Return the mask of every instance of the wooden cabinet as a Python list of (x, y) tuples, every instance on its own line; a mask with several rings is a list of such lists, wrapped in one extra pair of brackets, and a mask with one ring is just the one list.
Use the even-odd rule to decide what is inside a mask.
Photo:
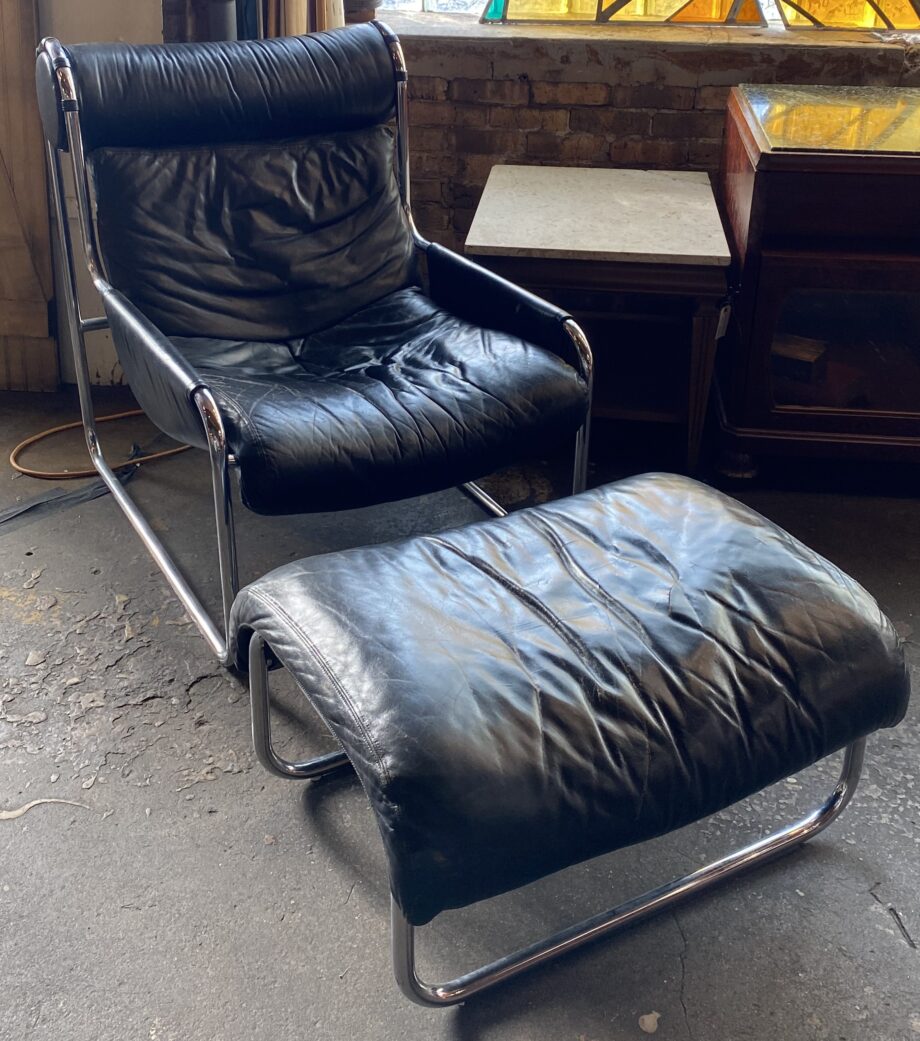
[(718, 393), (724, 446), (750, 455), (800, 453), (920, 458), (920, 89), (741, 86), (731, 91), (718, 193), (736, 260), (738, 288), (731, 331), (723, 345), (718, 375)]
[(692, 470), (697, 463), (726, 295), (730, 253), (708, 176), (697, 172), (497, 165), (491, 171), (466, 242), (466, 252), (483, 265), (567, 310), (582, 326), (591, 343), (595, 358), (593, 416), (600, 418), (685, 425), (688, 466)]

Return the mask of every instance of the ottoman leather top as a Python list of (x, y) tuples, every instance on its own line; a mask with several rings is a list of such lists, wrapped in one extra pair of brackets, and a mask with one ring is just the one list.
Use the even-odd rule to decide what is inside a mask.
[(753, 511), (700, 483), (654, 473), (446, 533), (304, 559), (276, 570), (241, 591), (232, 612), (237, 660), (245, 667), (248, 634), (258, 630), (344, 745), (372, 802), (387, 849), (393, 893), (410, 922), (421, 925), (441, 911), (508, 890), (576, 862), (672, 830), (751, 794), (873, 730), (899, 722), (907, 707), (909, 684), (898, 637), (870, 594), (832, 564)]

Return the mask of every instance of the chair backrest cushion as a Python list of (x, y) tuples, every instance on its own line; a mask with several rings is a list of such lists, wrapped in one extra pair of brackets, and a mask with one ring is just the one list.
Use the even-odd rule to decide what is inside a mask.
[(140, 46), (88, 44), (67, 48), (79, 100), (81, 135), (95, 195), (100, 251), (109, 280), (166, 334), (261, 340), (305, 336), (416, 280), (412, 234), (399, 200), (391, 119), (395, 100), (395, 68), (382, 30), (371, 24), (303, 37), (220, 43)]
[[(73, 70), (85, 150), (103, 146), (152, 147), (293, 138), (315, 133), (354, 129), (384, 122), (392, 116), (395, 100), (394, 69), (383, 27), (373, 23), (307, 36), (245, 41), (143, 45), (96, 43), (67, 46), (64, 52)], [(46, 54), (40, 49), (37, 76), (39, 96), (57, 96), (52, 71)], [(44, 129), (55, 141), (57, 120), (48, 120)]]
[(99, 147), (87, 156), (96, 199), (100, 248), (110, 281), (167, 335), (268, 340), (305, 336), (416, 280), (411, 232), (401, 206), (394, 168), (392, 130), (377, 124), (361, 129), (275, 142), (250, 142), (192, 147), (134, 148)]

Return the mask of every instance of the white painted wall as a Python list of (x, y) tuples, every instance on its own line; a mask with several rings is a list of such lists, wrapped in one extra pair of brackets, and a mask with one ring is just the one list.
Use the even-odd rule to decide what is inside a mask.
[[(85, 42), (118, 41), (136, 43), (162, 42), (162, 0), (38, 0), (39, 30), (42, 36), (55, 36), (66, 44)], [(86, 336), (89, 367), (93, 382), (99, 384), (123, 383), (123, 376), (109, 332), (95, 332)], [(59, 307), (59, 343), (62, 381), (75, 383), (75, 371), (65, 318)], [(81, 306), (86, 316), (101, 314), (101, 309), (77, 248)], [(76, 218), (72, 215), (70, 231), (75, 247), (79, 245), (79, 228)], [(56, 256), (56, 279), (61, 277), (60, 258)]]

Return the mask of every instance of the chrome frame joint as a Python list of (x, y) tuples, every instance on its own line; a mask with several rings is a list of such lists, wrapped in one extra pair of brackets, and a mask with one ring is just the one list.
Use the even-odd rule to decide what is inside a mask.
[(317, 778), (350, 764), (345, 751), (337, 751), (299, 762), (287, 760), (279, 756), (273, 748), (271, 732), (271, 702), (265, 641), (258, 633), (253, 633), (249, 643), (248, 662), (253, 742), (257, 758), (264, 768), (274, 775), (285, 779), (304, 780)]

